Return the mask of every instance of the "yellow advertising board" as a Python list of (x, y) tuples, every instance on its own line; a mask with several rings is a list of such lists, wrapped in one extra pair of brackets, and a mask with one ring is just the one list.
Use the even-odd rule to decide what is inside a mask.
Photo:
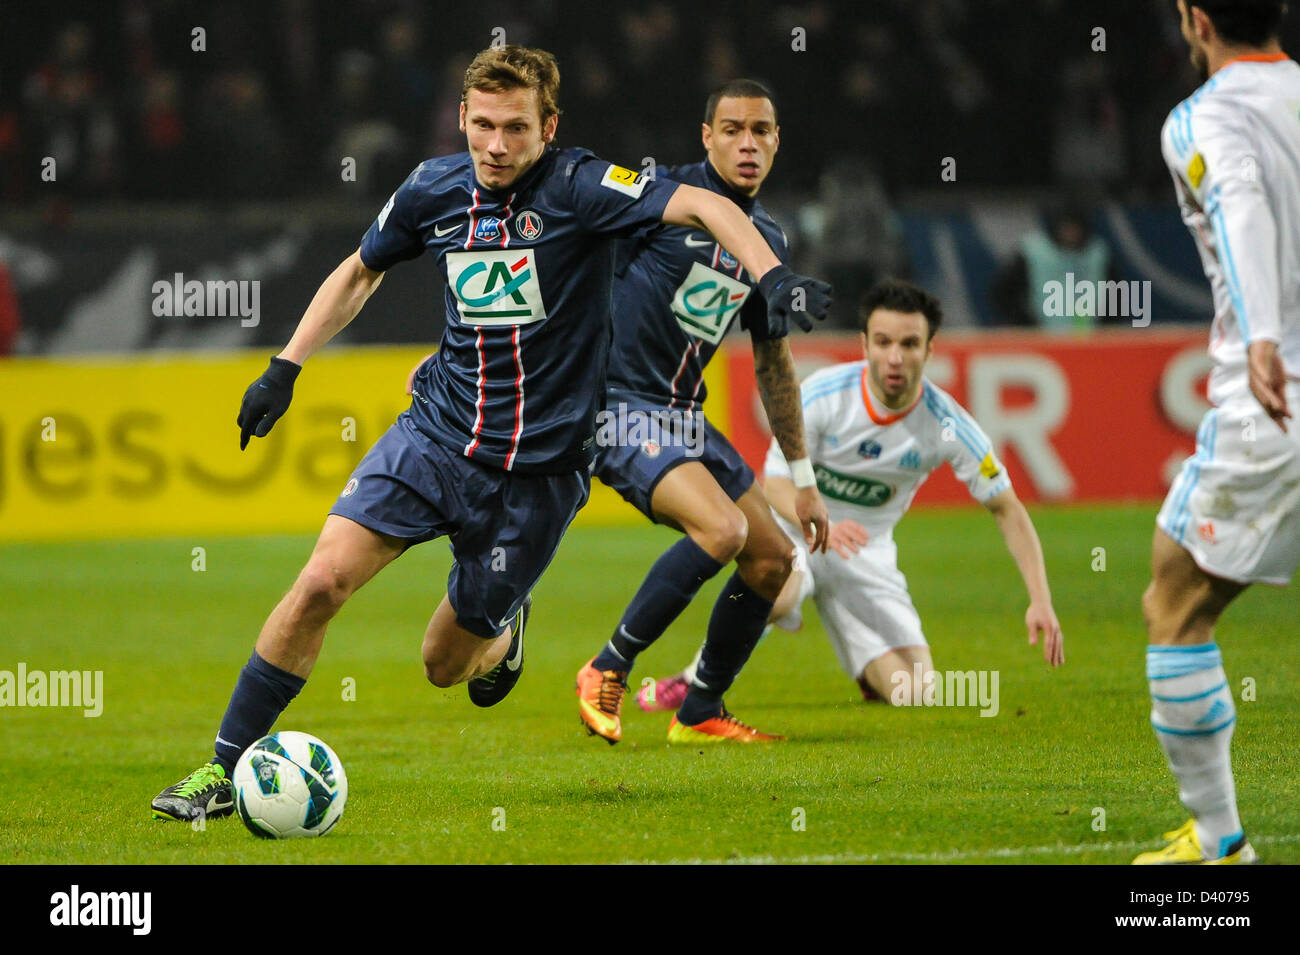
[[(266, 439), (255, 439), (241, 453), (236, 418), (244, 390), (266, 368), (267, 353), (178, 354), (123, 358), (0, 359), (0, 540), (105, 538), (199, 533), (222, 534), (312, 532), (318, 529), (357, 462), (410, 402), (402, 392), (407, 373), (427, 350), (407, 347), (327, 348), (310, 360), (297, 381), (292, 406)], [(576, 520), (580, 524), (627, 524), (645, 520), (613, 492), (594, 480), (592, 498)], [(709, 368), (710, 421), (726, 431), (726, 406), (723, 361)]]

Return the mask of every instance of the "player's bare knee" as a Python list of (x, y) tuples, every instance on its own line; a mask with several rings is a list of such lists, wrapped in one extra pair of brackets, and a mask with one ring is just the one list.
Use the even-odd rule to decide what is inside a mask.
[(458, 681), (454, 678), (448, 670), (440, 665), (431, 665), (426, 662), (425, 667), (426, 680), (434, 686), (440, 688), (448, 688), (455, 685)]
[(341, 608), (354, 590), (345, 574), (325, 563), (309, 563), (301, 573), (295, 585), (296, 596), (303, 615), (322, 615), (331, 616)]
[(1143, 613), (1147, 623), (1149, 642), (1154, 645), (1184, 645), (1205, 642), (1211, 639), (1214, 625), (1226, 603), (1211, 580), (1205, 577), (1181, 582), (1176, 590), (1157, 577), (1147, 589), (1142, 598)]
[(737, 557), (744, 547), (748, 534), (748, 522), (743, 512), (738, 508), (733, 507), (728, 510), (711, 516), (709, 521), (693, 532), (691, 536), (700, 547), (721, 563), (728, 563)]
[(740, 558), (747, 559), (756, 563), (775, 576), (779, 576), (782, 584), (788, 579), (793, 569), (795, 552), (788, 539), (782, 535), (778, 538), (765, 538), (760, 542), (750, 540)]
[(759, 556), (743, 554), (738, 557), (738, 567), (742, 578), (747, 585), (767, 599), (774, 601), (778, 599), (783, 587), (791, 572), (793, 565), (791, 555), (776, 551)]
[(793, 572), (793, 550), (787, 547), (774, 547), (764, 553), (760, 559), (759, 564), (765, 583), (774, 588), (778, 596)]
[(424, 661), (426, 679), (433, 685), (439, 688), (449, 688), (465, 680), (466, 672), (464, 666), (458, 666), (445, 659), (431, 660)]

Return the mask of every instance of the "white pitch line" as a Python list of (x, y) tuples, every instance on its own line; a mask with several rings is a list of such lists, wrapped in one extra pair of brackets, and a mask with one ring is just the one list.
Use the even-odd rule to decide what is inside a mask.
[[(779, 857), (769, 855), (710, 859), (698, 858), (659, 860), (624, 860), (617, 864), (628, 865), (714, 865), (815, 864), (893, 862), (953, 862), (973, 859), (998, 858), (1054, 854), (1071, 855), (1087, 852), (1121, 850), (1130, 851), (1151, 845), (1149, 842), (1116, 842), (1081, 845), (1032, 846), (980, 850), (959, 850), (927, 853), (907, 852), (849, 853)], [(1278, 836), (1250, 837), (1253, 845), (1274, 845), (1300, 842), (1300, 834)]]

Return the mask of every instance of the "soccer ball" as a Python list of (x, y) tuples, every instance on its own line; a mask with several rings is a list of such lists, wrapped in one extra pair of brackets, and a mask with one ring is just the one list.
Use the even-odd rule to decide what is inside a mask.
[(262, 738), (246, 749), (236, 765), (232, 778), (236, 808), (245, 825), (254, 835), (264, 838), (314, 837), (327, 833), (342, 816), (348, 792), (346, 773), (336, 754), (321, 740), (303, 732), (281, 731)]

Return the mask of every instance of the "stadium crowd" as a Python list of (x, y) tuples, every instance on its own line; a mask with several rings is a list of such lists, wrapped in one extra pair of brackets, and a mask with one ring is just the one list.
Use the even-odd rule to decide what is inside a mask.
[(649, 152), (670, 163), (698, 154), (693, 112), (711, 87), (736, 75), (755, 75), (775, 88), (787, 130), (778, 188), (811, 191), (822, 173), (843, 161), (875, 169), (887, 192), (938, 184), (940, 156), (959, 156), (959, 184), (974, 186), (1048, 187), (1068, 182), (1123, 196), (1165, 194), (1169, 184), (1154, 143), (1165, 111), (1194, 85), (1166, 0), (1123, 0), (1097, 7), (1058, 0), (877, 0), (865, 5), (816, 0), (778, 4), (653, 2), (623, 7), (572, 0), (501, 4), (492, 36), (458, 5), (371, 0), (345, 4), (292, 0), (197, 5), (167, 0), (117, 0), (111, 3), (34, 5), (0, 41), (0, 198), (30, 204), (50, 195), (33, 172), (48, 155), (58, 162), (58, 193), (69, 198), (230, 200), (315, 195), (340, 184), (340, 157), (354, 157), (361, 190), (378, 197), (423, 157), (465, 148), (456, 125), (460, 75), (475, 51), (499, 37), (553, 49), (563, 70), (561, 140), (633, 162)]

